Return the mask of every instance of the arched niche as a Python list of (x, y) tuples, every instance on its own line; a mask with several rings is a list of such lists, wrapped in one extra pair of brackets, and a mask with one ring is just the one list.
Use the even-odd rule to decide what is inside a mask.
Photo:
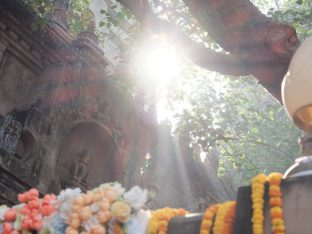
[[(110, 132), (106, 127), (95, 122), (80, 122), (70, 129), (62, 141), (57, 162), (57, 172), (60, 177), (62, 188), (76, 185), (81, 187), (86, 186), (86, 188), (92, 188), (97, 186), (102, 183), (120, 180), (122, 177), (122, 163), (117, 145), (114, 141)], [(86, 185), (82, 184), (77, 185), (72, 183), (77, 177), (86, 182)], [(87, 154), (87, 159), (82, 159), (84, 154)], [(83, 167), (78, 166), (83, 164)]]
[(15, 155), (20, 159), (23, 161), (27, 161), (32, 158), (37, 145), (37, 142), (34, 136), (30, 131), (26, 130), (23, 130), (21, 134), (18, 142), (16, 146)]

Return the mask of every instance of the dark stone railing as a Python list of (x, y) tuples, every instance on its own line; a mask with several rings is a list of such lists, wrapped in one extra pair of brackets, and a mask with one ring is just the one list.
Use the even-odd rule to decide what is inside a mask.
[(17, 204), (17, 196), (18, 194), (28, 190), (33, 186), (31, 186), (17, 177), (12, 173), (4, 168), (0, 166), (0, 205), (6, 204), (7, 205), (13, 205)]
[[(288, 178), (282, 181), (283, 205), (284, 219), (287, 234), (307, 234), (311, 233), (312, 227), (311, 217), (312, 211), (312, 204), (311, 200), (312, 196), (312, 175), (304, 176), (292, 178)], [(251, 220), (252, 214), (251, 189), (250, 185), (239, 189), (237, 196), (237, 205), (234, 225), (233, 234), (252, 234), (252, 224)], [(180, 234), (188, 234), (199, 233), (199, 229), (202, 218), (202, 214), (195, 214), (184, 217), (177, 217), (172, 220), (169, 225), (169, 234), (179, 233)], [(269, 218), (268, 197), (268, 189), (266, 189), (264, 200), (265, 200), (265, 222), (264, 224), (265, 234), (270, 234), (271, 226)]]

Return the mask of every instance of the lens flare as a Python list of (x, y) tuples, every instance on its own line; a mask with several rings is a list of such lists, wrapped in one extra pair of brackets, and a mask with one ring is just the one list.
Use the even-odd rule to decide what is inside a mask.
[(173, 79), (178, 78), (180, 70), (179, 63), (178, 64), (179, 59), (174, 50), (170, 47), (164, 46), (158, 45), (160, 46), (155, 46), (142, 48), (138, 56), (136, 64), (137, 64), (139, 70), (141, 75), (147, 79), (153, 81), (157, 81), (157, 83), (162, 84), (168, 81)]

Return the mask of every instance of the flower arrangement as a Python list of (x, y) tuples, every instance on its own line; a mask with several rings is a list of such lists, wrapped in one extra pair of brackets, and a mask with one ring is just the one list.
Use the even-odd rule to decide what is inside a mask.
[[(0, 233), (5, 234), (28, 234), (32, 233), (47, 234), (122, 234), (126, 233), (131, 234), (166, 234), (168, 231), (168, 226), (171, 219), (177, 216), (185, 216), (188, 212), (183, 209), (165, 208), (149, 212), (141, 209), (147, 201), (147, 191), (135, 186), (127, 192), (118, 182), (104, 184), (83, 194), (79, 188), (73, 189), (64, 189), (57, 197), (53, 194), (48, 194), (39, 199), (39, 190), (33, 189), (18, 195), (19, 204), (10, 208), (6, 206), (0, 206)], [(252, 216), (252, 224), (253, 234), (264, 234), (264, 200), (265, 184), (269, 182), (269, 203), (272, 228), (272, 233), (277, 234), (285, 234), (285, 226), (283, 216), (281, 183), (282, 179), (282, 175), (278, 173), (271, 173), (268, 177), (263, 174), (260, 174), (254, 177), (251, 184), (252, 192), (251, 196), (253, 213)], [(204, 214), (200, 227), (200, 234), (229, 234), (233, 233), (233, 227), (236, 209), (236, 202), (230, 201), (222, 204), (217, 204), (209, 206)]]
[(2, 212), (4, 212), (4, 217), (2, 227), (2, 234), (17, 234), (21, 231), (24, 233), (28, 233), (32, 231), (40, 231), (42, 227), (44, 218), (54, 213), (55, 209), (52, 204), (56, 197), (53, 195), (48, 194), (43, 197), (43, 199), (39, 199), (39, 193), (37, 189), (32, 189), (28, 191), (19, 195), (18, 200), (23, 204), (12, 208), (1, 207)]
[[(67, 189), (61, 192), (59, 196), (49, 194), (40, 199), (38, 190), (32, 189), (18, 196), (20, 204), (11, 208), (4, 206), (0, 206), (0, 221), (2, 221), (1, 234), (26, 234), (34, 232), (44, 234), (80, 234), (104, 234), (108, 233), (121, 234), (127, 229), (131, 219), (135, 219), (138, 212), (147, 200), (147, 191), (143, 190), (136, 186), (127, 192), (119, 183), (107, 183), (83, 194), (80, 189)], [(131, 227), (132, 232), (136, 234), (136, 228)]]

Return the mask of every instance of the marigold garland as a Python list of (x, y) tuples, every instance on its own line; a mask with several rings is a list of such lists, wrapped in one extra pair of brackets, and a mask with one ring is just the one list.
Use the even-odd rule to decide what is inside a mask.
[(222, 234), (232, 234), (233, 232), (233, 228), (235, 215), (236, 209), (236, 202), (232, 201), (234, 202), (231, 202), (227, 211), (227, 213), (224, 219), (224, 223), (223, 227)]
[(213, 220), (219, 208), (219, 206), (217, 203), (216, 205), (212, 205), (207, 208), (203, 216), (203, 217), (200, 228), (200, 234), (210, 234), (210, 231), (213, 224)]
[[(280, 184), (281, 186), (282, 175), (279, 173), (272, 173), (268, 176), (269, 188), (269, 198), (270, 214), (272, 229), (273, 234), (285, 234), (285, 227), (283, 218), (282, 199), (282, 194)], [(252, 218), (253, 228), (253, 234), (263, 234), (263, 225), (264, 217), (263, 213), (264, 201), (263, 197), (264, 193), (265, 185), (267, 178), (264, 174), (260, 174), (253, 178), (252, 183), (252, 202), (253, 214)]]
[(152, 217), (150, 219), (148, 223), (148, 234), (166, 234), (168, 230), (168, 225), (170, 220), (175, 217), (178, 216), (182, 216), (188, 213), (187, 212), (187, 211), (183, 209), (177, 209), (166, 207), (165, 208), (156, 210), (152, 213)]
[(252, 224), (253, 234), (263, 234), (264, 232), (264, 216), (263, 212), (264, 204), (264, 200), (263, 198), (265, 189), (265, 185), (267, 177), (263, 174), (259, 174), (253, 178), (251, 186), (252, 190), (252, 196), (251, 194), (253, 212), (252, 217)]
[(200, 228), (200, 234), (208, 234), (212, 233), (217, 234), (231, 234), (233, 230), (233, 226), (235, 215), (236, 202), (232, 201), (229, 201), (222, 204), (218, 204), (209, 206), (204, 213)]
[(236, 202), (230, 201), (223, 203), (219, 208), (216, 215), (215, 222), (213, 229), (213, 233), (216, 234), (222, 234), (225, 226), (225, 217), (226, 217), (230, 207)]
[(282, 176), (280, 173), (272, 173), (268, 176), (269, 184), (269, 195), (270, 199), (269, 201), (272, 230), (273, 234), (285, 234), (285, 227), (283, 218), (282, 201), (282, 194), (280, 184), (281, 184)]

